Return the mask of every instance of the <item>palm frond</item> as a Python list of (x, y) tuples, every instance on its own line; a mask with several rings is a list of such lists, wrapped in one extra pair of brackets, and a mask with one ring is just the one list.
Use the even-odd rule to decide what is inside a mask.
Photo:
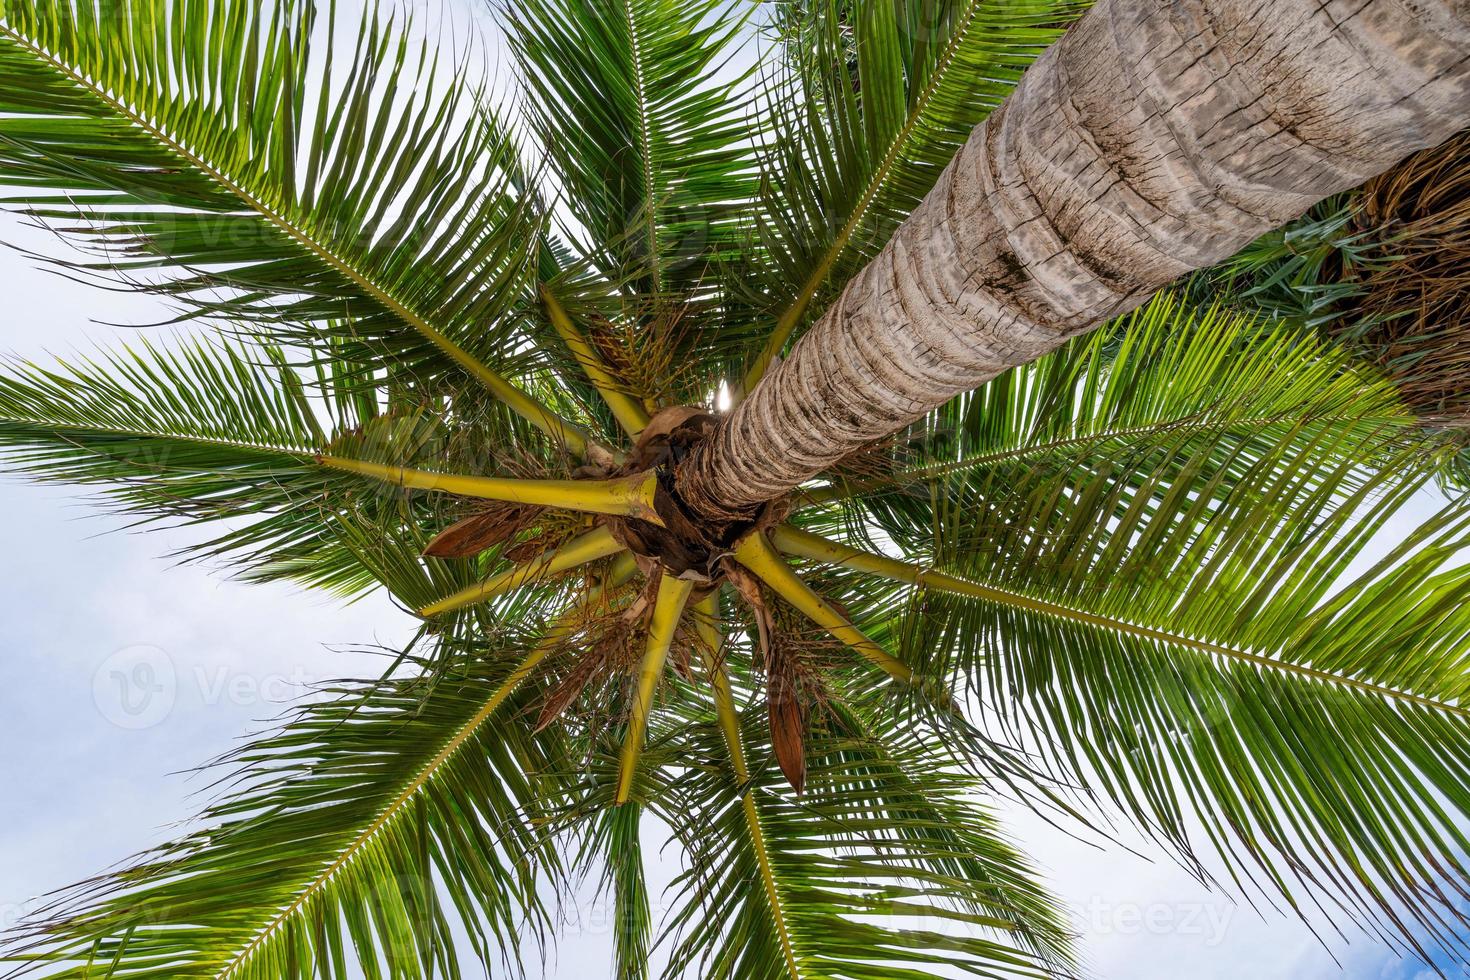
[(785, 779), (770, 759), (772, 751), (761, 711), (749, 712), (740, 753), (760, 761), (741, 779), (716, 723), (691, 733), (690, 776), (674, 782), (668, 798), (678, 807), (691, 867), (677, 882), (683, 896), (668, 928), (680, 940), (671, 955), (670, 972), (697, 971), (701, 976), (800, 979), (834, 976), (914, 980), (952, 974), (1031, 977), (1067, 975), (1071, 943), (1051, 900), (975, 798), (980, 785), (957, 772), (920, 737), (899, 736), (878, 720), (836, 708), (810, 746), (807, 794), (798, 800), (779, 790)]
[(220, 763), (228, 792), (204, 811), (199, 829), (118, 871), (62, 893), (15, 937), (5, 955), (18, 973), (83, 978), (106, 963), (113, 977), (324, 978), (462, 974), (452, 928), (459, 925), (482, 962), (517, 968), (522, 942), (539, 936), (550, 922), (542, 894), (559, 876), (558, 857), (533, 822), (548, 789), (538, 774), (558, 769), (555, 743), (532, 735), (516, 716), (525, 709), (516, 692), (538, 654), (523, 647), (470, 645), (432, 683), (418, 675), (336, 688), (329, 700), (300, 708), (277, 732), (232, 753)]
[(1255, 309), (1309, 328), (1322, 328), (1352, 317), (1353, 307), (1360, 305), (1363, 292), (1359, 274), (1382, 264), (1385, 257), (1375, 236), (1358, 227), (1357, 213), (1361, 205), (1350, 194), (1336, 195), (1320, 202), (1298, 220), (1264, 235), (1218, 266), (1197, 275), (1192, 284), (1197, 292), (1213, 292), (1223, 300), (1244, 309)]
[[(292, 578), (354, 595), (377, 582), (352, 548), (343, 548), (343, 520), (370, 521), (384, 537), (431, 533), (451, 523), (460, 499), (412, 493), (350, 471), (353, 466), (402, 473), (408, 463), (476, 472), (495, 467), (496, 452), (470, 439), (452, 437), (438, 414), (421, 405), (394, 405), (394, 391), (352, 369), (304, 371), (289, 363), (288, 353), (267, 342), (184, 341), (164, 347), (143, 342), (114, 354), (44, 366), (17, 362), (0, 377), (0, 459), (39, 480), (100, 489), (105, 498), (142, 523), (157, 521), (225, 528), (183, 552), (198, 558), (222, 558), (252, 579)], [(522, 487), (560, 486), (554, 481), (491, 480), (490, 484), (511, 495)], [(510, 441), (503, 431), (488, 425), (480, 436), (496, 447)], [(326, 453), (341, 465), (321, 465)]]
[[(267, 345), (252, 350), (231, 343), (194, 343), (163, 350), (145, 341), (123, 352), (48, 367), (17, 361), (0, 378), (0, 447), (8, 464), (41, 480), (85, 486), (113, 485), (129, 504), (140, 507), (210, 503), (272, 488), (315, 468), (312, 458), (329, 440), (318, 411), (327, 406), (310, 395), (300, 376), (287, 366), (279, 349)], [(349, 402), (343, 424), (350, 429), (360, 424), (357, 404)], [(267, 507), (274, 501), (252, 497), (252, 502)]]
[(653, 938), (653, 919), (644, 867), (644, 853), (640, 832), (643, 808), (634, 804), (601, 810), (593, 819), (588, 838), (578, 856), (581, 863), (600, 862), (602, 869), (601, 890), (611, 898), (614, 955), (612, 974), (618, 980), (645, 980), (651, 973), (650, 954)]
[(808, 586), (775, 552), (762, 533), (753, 533), (741, 542), (736, 551), (737, 559), (784, 600), (814, 623), (830, 633), (867, 661), (895, 680), (906, 682), (913, 680), (913, 670), (901, 659), (895, 657), (856, 628), (842, 612)]
[(580, 374), (584, 375), (627, 435), (635, 441), (649, 422), (649, 413), (643, 403), (629, 391), (625, 382), (613, 375), (603, 358), (573, 322), (568, 312), (551, 288), (543, 284), (540, 290), (541, 304), (550, 323), (565, 345)]
[(413, 607), (426, 618), (458, 613), (463, 610), (501, 597), (518, 589), (627, 551), (626, 547), (614, 537), (607, 527), (603, 526), (586, 532), (555, 547), (528, 561), (519, 563), (445, 594), (426, 593)]
[[(291, 367), (279, 348), (215, 342), (182, 343), (161, 349), (145, 342), (115, 354), (46, 366), (16, 362), (0, 378), (0, 455), (11, 469), (39, 480), (101, 490), (105, 498), (140, 523), (159, 521), (226, 528), (190, 549), (197, 557), (223, 557), (246, 569), (274, 562), (291, 553), (311, 553), (323, 539), (323, 519), (344, 501), (313, 456), (328, 445), (333, 431), (355, 431), (378, 425), (379, 392), (354, 374), (321, 378), (326, 390)], [(367, 584), (357, 579), (351, 591)]]
[(350, 62), (317, 44), (338, 25), (317, 23), (317, 4), (284, 0), (259, 5), (238, 0), (110, 0), (100, 5), (43, 0), (6, 7), (0, 26), (0, 178), (18, 189), (8, 203), (74, 233), (106, 254), (70, 268), (125, 279), (185, 303), (194, 313), (253, 320), (284, 341), (311, 348), (330, 336), (337, 352), (424, 387), (452, 372), (465, 372), (521, 416), (579, 450), (584, 437), (505, 376), (526, 370), (507, 310), (523, 295), (539, 217), (521, 204), (509, 175), (515, 148), (494, 118), (476, 110), (483, 93), (467, 83), (444, 81), (435, 50), (369, 12), (363, 16)]
[(1379, 565), (1343, 589), (1346, 573), (1428, 479), (1410, 452), (1365, 474), (1344, 445), (1308, 435), (1305, 452), (1287, 449), (1289, 438), (1248, 462), (1235, 450), (1215, 462), (1216, 445), (1198, 445), (1146, 468), (1135, 459), (1115, 473), (1104, 464), (979, 484), (920, 537), (901, 538), (903, 547), (980, 588), (927, 590), (906, 616), (908, 659), (932, 656), (925, 669), (971, 677), (984, 713), (1010, 738), (1049, 758), (1064, 781), (1082, 784), (1172, 847), (1199, 874), (1198, 850), (1218, 851), (1236, 885), (1304, 911), (1320, 895), (1383, 936), (1418, 950), (1420, 931), (1449, 948), (1458, 946), (1466, 884), (1464, 819), (1470, 808), (1463, 768), (1452, 763), (1470, 738), (1470, 621), (1461, 602), (1470, 568), (1456, 562), (1468, 523), (1462, 503), (1423, 527), (1400, 531), (1402, 543)]
[[(1267, 902), (1285, 894), (1292, 907), (1307, 914), (1319, 893), (1377, 932), (1379, 940), (1424, 954), (1421, 943), (1438, 943), (1462, 959), (1466, 884), (1464, 819), (1470, 808), (1463, 768), (1458, 762), (1470, 744), (1470, 716), (1454, 706), (1463, 703), (1465, 617), (1451, 615), (1446, 596), (1465, 589), (1465, 573), (1457, 568), (1400, 595), (1402, 580), (1361, 586), (1358, 601), (1338, 618), (1283, 601), (1258, 608), (1261, 620), (1304, 619), (1331, 624), (1356, 643), (1352, 649), (1279, 625), (1276, 648), (1255, 637), (1226, 652), (1189, 641), (1200, 631), (1191, 620), (1161, 638), (992, 607), (992, 626), (976, 637), (995, 649), (985, 669), (984, 693), (1012, 723), (1034, 724), (1058, 756), (1106, 797), (1186, 850), (1209, 848), (1227, 855), (1228, 873), (1242, 889), (1260, 888)], [(1203, 822), (1202, 839), (1192, 840), (1186, 813)], [(1375, 590), (1388, 607), (1360, 597)], [(1359, 669), (1370, 656), (1385, 669)], [(996, 643), (996, 629), (1008, 631), (1006, 643)], [(965, 617), (970, 627), (984, 614)]]
[(742, 6), (725, 0), (680, 3), (673, 0), (520, 0), (504, 7), (511, 41), (530, 91), (529, 110), (535, 133), (553, 163), (564, 201), (586, 237), (581, 250), (609, 283), (633, 285), (649, 301), (673, 292), (699, 292), (714, 263), (737, 242), (733, 219), (754, 191), (751, 120), (741, 119), (739, 94), (749, 72), (732, 67), (731, 60), (745, 27)]

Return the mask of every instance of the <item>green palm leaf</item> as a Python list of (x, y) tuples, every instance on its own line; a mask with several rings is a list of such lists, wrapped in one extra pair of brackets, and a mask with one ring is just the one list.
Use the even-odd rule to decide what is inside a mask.
[[(774, 765), (763, 766), (746, 782), (737, 782), (715, 754), (709, 766), (679, 786), (675, 797), (694, 814), (679, 825), (699, 829), (685, 840), (692, 866), (681, 881), (686, 898), (669, 925), (682, 937), (671, 958), (671, 974), (690, 969), (703, 976), (799, 979), (832, 977), (925, 978), (946, 975), (949, 969), (982, 976), (1047, 976), (1067, 973), (1069, 942), (1049, 899), (987, 813), (972, 801), (978, 786), (917, 746), (874, 740), (855, 717), (833, 719), (831, 733), (810, 743), (808, 797), (797, 800), (777, 790), (782, 777)], [(763, 724), (745, 727), (747, 744), (764, 754)]]
[(729, 65), (743, 30), (743, 10), (725, 0), (702, 0), (694, 4), (659, 0), (597, 0), (585, 4), (560, 0), (525, 0), (504, 6), (510, 38), (532, 95), (529, 107), (535, 133), (548, 154), (573, 219), (582, 227), (583, 252), (610, 284), (634, 283), (646, 297), (699, 291), (713, 264), (736, 244), (734, 221), (754, 192), (750, 122), (739, 115), (741, 89), (748, 74)]
[[(475, 473), (514, 461), (524, 468), (535, 445), (514, 453), (515, 429), (486, 423), (475, 438), (453, 435), (441, 413), (364, 377), (348, 361), (334, 373), (293, 367), (282, 349), (269, 344), (210, 341), (156, 347), (145, 342), (121, 353), (47, 367), (21, 363), (0, 377), (0, 459), (40, 480), (101, 489), (106, 498), (140, 523), (162, 521), (221, 530), (189, 547), (184, 555), (223, 559), (253, 581), (290, 579), (352, 597), (383, 583), (416, 609), (503, 567), (502, 549), (487, 551), (479, 560), (425, 565), (417, 551), (399, 555), (398, 545), (420, 550), (438, 532), (469, 512), (464, 499), (445, 494), (412, 493), (317, 462), (319, 454), (394, 467)], [(537, 462), (549, 469), (562, 465), (554, 451)]]
[(339, 687), (328, 700), (301, 708), (278, 732), (232, 753), (219, 764), (244, 774), (244, 781), (204, 811), (199, 829), (127, 867), (58, 896), (41, 922), (14, 939), (10, 961), (47, 969), (49, 976), (86, 978), (107, 962), (107, 975), (260, 978), (434, 975), (461, 976), (452, 923), (465, 928), (474, 952), (486, 965), (518, 963), (520, 945), (549, 924), (542, 896), (559, 864), (532, 820), (548, 790), (536, 774), (556, 769), (554, 742), (531, 737), (515, 717), (525, 706), (517, 690), (535, 656), (523, 648), (470, 646), (431, 684), (418, 677)]
[[(46, 481), (89, 485), (116, 485), (132, 505), (161, 507), (237, 497), (298, 476), (329, 440), (302, 378), (285, 365), (280, 349), (264, 345), (251, 350), (231, 343), (185, 344), (163, 350), (145, 341), (130, 351), (49, 367), (17, 362), (0, 379), (0, 440), (8, 463)], [(342, 423), (348, 429), (360, 424), (356, 403), (332, 403), (349, 409)], [(259, 500), (263, 510), (278, 501)]]
[(285, 552), (314, 552), (323, 540), (322, 516), (334, 509), (325, 492), (335, 482), (313, 459), (329, 442), (331, 428), (352, 432), (373, 421), (378, 396), (352, 376), (323, 380), (328, 391), (288, 365), (280, 348), (219, 343), (184, 343), (161, 349), (145, 342), (116, 354), (50, 367), (19, 363), (0, 377), (0, 454), (10, 466), (47, 481), (102, 489), (107, 499), (141, 523), (161, 521), (199, 525), (227, 522), (227, 530), (195, 547), (196, 555), (225, 556), (247, 567), (273, 562)]
[(597, 816), (579, 855), (579, 861), (586, 866), (601, 864), (600, 890), (612, 900), (612, 931), (614, 951), (611, 975), (621, 980), (641, 980), (652, 975), (650, 960), (654, 925), (644, 867), (644, 852), (640, 834), (643, 809), (636, 804), (602, 810)]
[[(1309, 895), (1321, 894), (1374, 929), (1387, 943), (1436, 943), (1460, 950), (1464, 924), (1455, 882), (1463, 879), (1464, 821), (1470, 802), (1460, 759), (1470, 739), (1470, 714), (1463, 708), (1467, 623), (1452, 596), (1465, 589), (1466, 571), (1454, 567), (1403, 595), (1404, 576), (1368, 579), (1344, 594), (1340, 608), (1304, 606), (1291, 591), (1278, 602), (1220, 588), (1220, 602), (1178, 602), (1169, 628), (1131, 603), (1128, 619), (1145, 621), (1146, 629), (1100, 612), (1116, 594), (1068, 601), (1069, 616), (1013, 608), (1006, 603), (975, 603), (950, 621), (990, 652), (980, 670), (981, 689), (1003, 718), (1045, 740), (1058, 764), (1188, 855), (1203, 847), (1223, 853), (1237, 886), (1286, 895), (1297, 910), (1310, 910)], [(1222, 625), (1245, 610), (1269, 628), (1227, 644), (1200, 622), (1210, 616)], [(1455, 547), (1447, 536), (1416, 560), (1411, 575), (1422, 576)], [(1385, 592), (1397, 593), (1386, 609), (1375, 602)]]
[(925, 539), (901, 539), (933, 564), (978, 585), (961, 598), (928, 594), (902, 626), (912, 656), (973, 679), (984, 710), (1005, 733), (1048, 759), (1062, 778), (1085, 786), (1165, 841), (1195, 869), (1200, 849), (1218, 851), (1235, 883), (1310, 909), (1306, 896), (1320, 894), (1389, 937), (1414, 944), (1418, 929), (1451, 948), (1462, 926), (1454, 882), (1463, 876), (1464, 817), (1470, 810), (1462, 768), (1450, 763), (1470, 736), (1470, 709), (1466, 708), (1470, 623), (1460, 602), (1470, 571), (1457, 560), (1467, 525), (1462, 504), (1415, 530), (1379, 565), (1334, 595), (1345, 575), (1426, 479), (1405, 480), (1413, 455), (1384, 460), (1384, 471), (1366, 473), (1334, 458), (1343, 445), (1307, 434), (1306, 445), (1323, 444), (1326, 465), (1281, 443), (1246, 463), (1236, 445), (1222, 456), (1214, 443), (1174, 447), (1151, 466), (1135, 457), (1120, 468), (1088, 464), (973, 484), (974, 495), (944, 511)]
[(505, 314), (523, 295), (536, 217), (520, 204), (509, 175), (515, 150), (494, 119), (477, 110), (478, 90), (440, 79), (434, 53), (369, 14), (363, 20), (351, 63), (315, 46), (335, 24), (318, 25), (315, 4), (285, 0), (263, 5), (197, 0), (110, 0), (99, 7), (43, 0), (7, 6), (0, 28), (0, 178), (20, 188), (9, 202), (84, 236), (111, 254), (82, 270), (118, 274), (209, 314), (251, 318), (283, 340), (312, 345), (329, 335), (337, 352), (422, 384), (462, 370), (527, 419), (580, 448), (580, 437), (498, 372), (524, 370), (514, 354), (515, 321)]

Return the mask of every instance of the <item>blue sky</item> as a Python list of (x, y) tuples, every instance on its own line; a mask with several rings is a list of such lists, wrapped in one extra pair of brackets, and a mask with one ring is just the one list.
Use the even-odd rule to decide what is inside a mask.
[[(0, 479), (6, 560), (0, 564), (0, 655), (8, 679), (0, 690), (0, 857), (0, 927), (10, 925), (43, 893), (98, 871), (169, 835), (170, 826), (196, 809), (203, 780), (179, 775), (224, 750), (318, 680), (375, 673), (379, 662), (354, 648), (406, 638), (411, 625), (386, 602), (371, 598), (348, 608), (290, 588), (239, 585), (207, 567), (177, 564), (168, 553), (197, 537), (187, 532), (116, 533), (119, 522), (65, 488), (41, 487)], [(1200, 978), (1418, 980), (1422, 967), (1403, 963), (1356, 933), (1334, 946), (1340, 967), (1300, 923), (1268, 912), (1265, 917), (1204, 890), (1175, 867), (1068, 839), (1026, 813), (1011, 813), (1012, 825), (1071, 908), (1096, 975), (1114, 980)], [(0, 349), (40, 359), (125, 341), (128, 331), (99, 323), (154, 323), (167, 313), (149, 299), (89, 289), (35, 268), (20, 254), (0, 249), (0, 287), (7, 301), (0, 323)], [(547, 977), (581, 979), (607, 975), (605, 912), (587, 895), (571, 909), (562, 947), (548, 966)], [(0, 216), (0, 242), (54, 251), (57, 243), (8, 216)], [(667, 880), (677, 869), (667, 863), (654, 869), (654, 879)]]

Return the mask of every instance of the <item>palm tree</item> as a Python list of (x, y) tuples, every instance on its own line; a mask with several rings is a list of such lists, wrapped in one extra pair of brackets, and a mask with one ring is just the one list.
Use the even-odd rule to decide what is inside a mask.
[[(1470, 731), (1470, 567), (1456, 561), (1470, 513), (1459, 500), (1381, 549), (1382, 531), (1454, 456), (1454, 446), (1418, 427), (1394, 384), (1290, 324), (1168, 295), (970, 390), (960, 387), (829, 458), (821, 480), (751, 496), (712, 483), (711, 453), (757, 431), (750, 412), (717, 414), (825, 304), (853, 313), (849, 283), (911, 219), (966, 139), (1083, 8), (1070, 0), (797, 3), (517, 0), (502, 12), (525, 98), (505, 109), (408, 25), (371, 9), (353, 27), (305, 0), (10, 1), (0, 21), (0, 174), (17, 206), (96, 250), (65, 271), (158, 292), (226, 334), (48, 367), (17, 362), (0, 380), (0, 444), (12, 469), (103, 491), (136, 519), (211, 526), (198, 554), (228, 561), (249, 581), (290, 581), (348, 597), (383, 588), (423, 624), (385, 677), (342, 685), (226, 759), (224, 788), (190, 833), (114, 872), (65, 890), (10, 940), (13, 969), (59, 977), (459, 976), (464, 956), (518, 970), (527, 945), (546, 941), (560, 890), (595, 868), (616, 901), (617, 977), (644, 977), (657, 938), (673, 974), (768, 979), (1066, 975), (1076, 971), (1075, 937), (986, 801), (1003, 793), (1087, 828), (1126, 818), (1195, 872), (1261, 901), (1350, 920), (1406, 952), (1464, 954)], [(639, 830), (652, 817), (672, 828), (685, 864), (656, 937)], [(1393, 139), (1384, 167), (1449, 125), (1450, 70)], [(799, 385), (840, 315), (829, 314), (743, 405)], [(1247, 222), (1189, 260), (1203, 265), (1256, 225)], [(1450, 7), (1415, 6), (1448, 39)], [(762, 420), (774, 435), (811, 420), (791, 415)], [(1421, 38), (1417, 66), (1441, 53)]]

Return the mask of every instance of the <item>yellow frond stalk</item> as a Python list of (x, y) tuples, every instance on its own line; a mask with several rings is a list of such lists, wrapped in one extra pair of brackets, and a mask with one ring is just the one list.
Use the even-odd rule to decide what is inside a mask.
[(666, 661), (693, 585), (690, 581), (665, 575), (661, 579), (650, 625), (644, 657), (640, 669), (637, 688), (622, 751), (619, 779), (615, 800), (620, 805), (628, 802), (644, 743), (645, 734), (655, 692), (664, 672)]
[(477, 584), (420, 609), (418, 614), (426, 619), (488, 600), (543, 577), (557, 574), (621, 552), (625, 549), (604, 526), (584, 534), (536, 558), (495, 575)]
[(621, 388), (596, 351), (578, 330), (563, 306), (547, 286), (542, 285), (540, 289), (541, 297), (551, 323), (620, 424), (630, 437), (636, 439), (647, 425), (649, 416), (641, 403)]
[(696, 625), (704, 648), (702, 654), (716, 705), (718, 722), (730, 753), (733, 768), (739, 782), (744, 783), (749, 777), (740, 731), (740, 723), (728, 675), (718, 653), (724, 640), (719, 614), (718, 592), (714, 592), (696, 605)]
[(436, 333), (430, 338), (458, 364), (483, 384), (494, 396), (518, 415), (563, 445), (573, 453), (586, 457), (597, 444), (579, 427), (563, 418), (507, 380), (500, 376)]
[(780, 551), (790, 555), (841, 566), (913, 585), (934, 587), (983, 598), (984, 588), (943, 573), (925, 569), (918, 565), (859, 550), (789, 525), (780, 525), (771, 531), (771, 541)]
[(663, 526), (653, 504), (658, 479), (653, 471), (612, 480), (532, 480), (447, 474), (324, 455), (317, 460), (326, 467), (363, 476), (399, 487), (448, 493), (468, 497), (542, 506), (572, 511), (631, 517)]
[(908, 682), (914, 678), (908, 666), (888, 653), (854, 626), (838, 611), (814, 592), (772, 547), (765, 535), (757, 531), (748, 535), (736, 546), (735, 555), (737, 561), (760, 578), (768, 586), (805, 616), (896, 679)]

